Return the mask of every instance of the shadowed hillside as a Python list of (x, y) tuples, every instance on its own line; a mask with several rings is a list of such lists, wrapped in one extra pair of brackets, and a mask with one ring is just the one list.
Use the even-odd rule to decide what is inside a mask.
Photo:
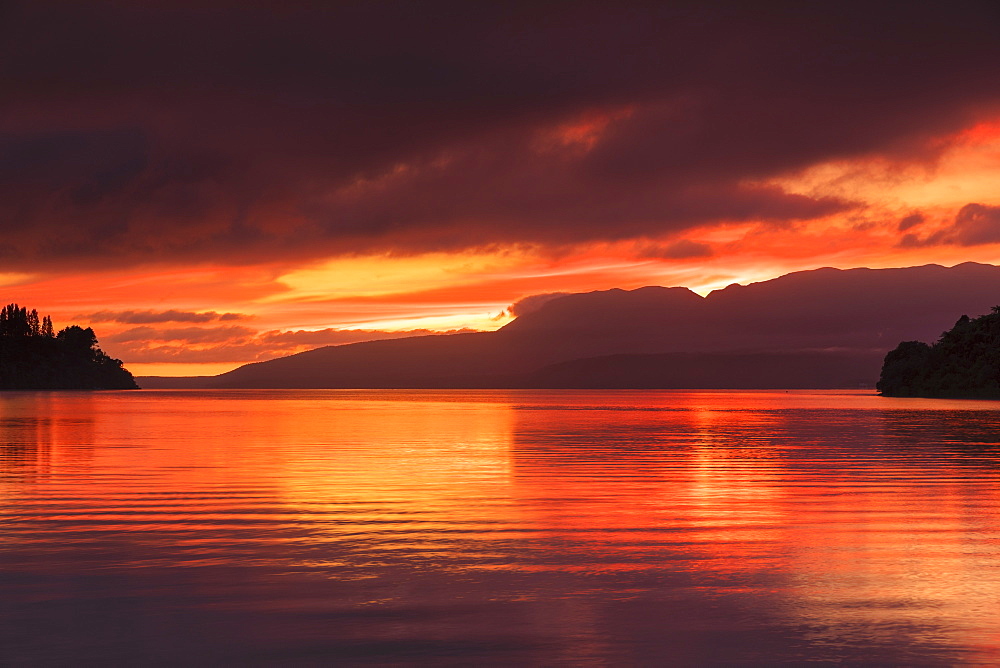
[[(795, 273), (747, 286), (734, 285), (702, 297), (684, 288), (648, 287), (630, 291), (614, 290), (530, 299), (534, 305), (497, 332), (407, 338), (329, 347), (243, 367), (212, 378), (164, 381), (172, 386), (209, 387), (545, 387), (855, 387), (877, 381), (882, 356), (900, 340), (932, 339), (953, 320), (955, 311), (983, 312), (1000, 300), (1000, 267), (968, 263), (949, 268), (933, 265), (896, 269), (822, 269)], [(640, 358), (633, 356), (701, 353), (702, 357)], [(619, 356), (614, 362), (593, 362), (591, 358)], [(143, 379), (143, 386), (157, 387), (157, 379)]]

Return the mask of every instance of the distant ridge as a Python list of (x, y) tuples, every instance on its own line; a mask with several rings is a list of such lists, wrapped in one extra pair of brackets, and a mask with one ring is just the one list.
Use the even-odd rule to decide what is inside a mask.
[(935, 340), (954, 320), (954, 312), (981, 313), (1000, 302), (1000, 266), (967, 263), (948, 268), (938, 265), (891, 269), (820, 269), (798, 272), (746, 286), (734, 285), (702, 297), (685, 288), (646, 287), (633, 290), (616, 289), (534, 299), (534, 306), (496, 332), (416, 337), (327, 347), (242, 367), (215, 377), (179, 379), (139, 378), (142, 387), (267, 388), (618, 387), (742, 387), (874, 387), (884, 355), (901, 340)]

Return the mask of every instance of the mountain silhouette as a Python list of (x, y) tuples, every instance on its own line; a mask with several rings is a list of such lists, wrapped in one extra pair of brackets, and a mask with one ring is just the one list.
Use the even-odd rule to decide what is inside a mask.
[(937, 265), (892, 269), (821, 269), (797, 272), (746, 286), (734, 285), (702, 297), (685, 288), (649, 287), (530, 298), (513, 306), (517, 318), (498, 331), (375, 341), (322, 348), (265, 362), (249, 364), (219, 376), (183, 379), (139, 378), (143, 387), (294, 388), (404, 387), (421, 388), (462, 387), (842, 387), (874, 386), (885, 354), (901, 340), (934, 340), (954, 322), (955, 312), (982, 313), (1000, 301), (1000, 266), (967, 263), (948, 268)]

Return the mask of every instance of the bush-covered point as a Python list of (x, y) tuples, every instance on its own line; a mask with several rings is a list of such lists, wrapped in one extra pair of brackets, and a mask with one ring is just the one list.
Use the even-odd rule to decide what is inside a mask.
[(1000, 398), (1000, 305), (990, 313), (973, 319), (963, 315), (951, 330), (944, 332), (938, 342), (931, 346), (917, 341), (905, 341), (886, 355), (877, 389), (885, 396), (989, 398)]
[(0, 309), (0, 389), (138, 389), (133, 376), (123, 366), (121, 361), (108, 356), (99, 348), (97, 339), (92, 329), (70, 326), (54, 335), (51, 320), (47, 317), (40, 319), (36, 311), (11, 304)]

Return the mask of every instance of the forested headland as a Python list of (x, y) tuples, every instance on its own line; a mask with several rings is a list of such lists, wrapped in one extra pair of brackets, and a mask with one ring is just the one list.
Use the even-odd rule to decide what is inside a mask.
[(101, 350), (93, 329), (73, 325), (54, 333), (51, 319), (47, 316), (40, 318), (36, 310), (10, 304), (0, 309), (0, 389), (138, 389), (131, 373), (124, 368), (122, 361), (110, 357)]
[(884, 396), (907, 397), (961, 398), (979, 398), (1000, 399), (1000, 306), (994, 306), (991, 313), (971, 319), (964, 314), (951, 330), (944, 332), (935, 344), (930, 345), (917, 341), (905, 341), (886, 355), (877, 388)]

